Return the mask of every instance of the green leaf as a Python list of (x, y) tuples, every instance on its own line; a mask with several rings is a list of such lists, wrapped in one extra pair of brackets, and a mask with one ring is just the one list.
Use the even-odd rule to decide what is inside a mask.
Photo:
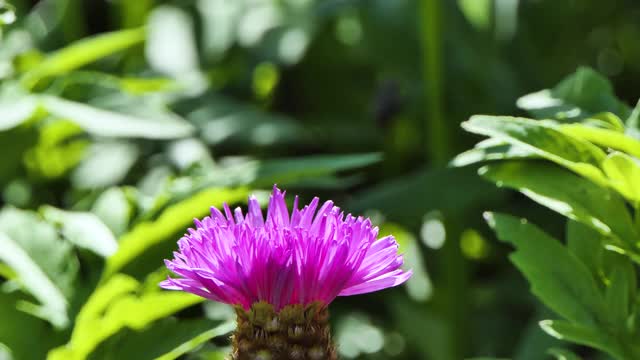
[(5, 131), (13, 128), (30, 119), (37, 109), (38, 103), (35, 97), (29, 96), (23, 96), (16, 98), (12, 97), (8, 98), (3, 96), (0, 100), (0, 131)]
[(609, 155), (603, 163), (602, 167), (610, 181), (610, 185), (617, 191), (630, 201), (637, 208), (640, 204), (640, 163), (635, 159), (623, 153), (616, 152)]
[(610, 280), (605, 294), (605, 298), (610, 321), (614, 325), (616, 330), (623, 334), (627, 332), (627, 321), (630, 314), (630, 304), (633, 298), (632, 297), (630, 286), (637, 286), (635, 282), (635, 269), (628, 263), (621, 262), (616, 264), (610, 276)]
[(511, 161), (506, 163), (487, 165), (480, 169), (480, 174), (501, 186), (505, 186), (518, 190), (535, 201), (561, 214), (591, 227), (615, 242), (611, 245), (623, 246), (633, 256), (638, 239), (638, 235), (634, 227), (629, 213), (624, 202), (617, 194), (606, 188), (597, 185), (566, 170), (548, 163), (536, 161)]
[(592, 228), (574, 220), (569, 219), (567, 222), (567, 228), (566, 232), (567, 244), (568, 249), (582, 262), (592, 271), (593, 276), (597, 279), (602, 278), (603, 274), (601, 274), (603, 253), (605, 250), (603, 236)]
[(68, 308), (74, 281), (76, 277), (78, 264), (72, 253), (71, 245), (61, 240), (58, 236), (54, 227), (38, 219), (35, 214), (6, 207), (0, 214), (0, 259), (10, 267), (17, 275), (21, 285), (41, 303), (39, 308), (25, 303), (23, 309), (47, 320), (57, 327), (62, 328), (68, 324)]
[(557, 130), (555, 126), (538, 121), (522, 118), (476, 115), (462, 125), (467, 131), (492, 137), (524, 148), (539, 156), (552, 161), (600, 184), (606, 184), (606, 181), (599, 167), (601, 162), (606, 158), (606, 154), (596, 146), (582, 139), (569, 136)]
[(157, 358), (157, 360), (171, 360), (176, 359), (185, 354), (193, 350), (207, 341), (214, 338), (228, 333), (234, 330), (236, 326), (235, 321), (228, 321), (212, 329), (208, 330), (189, 340), (167, 353)]
[(107, 262), (103, 278), (106, 279), (117, 272), (130, 262), (153, 246), (166, 241), (178, 241), (172, 237), (181, 232), (185, 232), (186, 228), (190, 226), (194, 218), (200, 218), (208, 214), (211, 206), (221, 207), (224, 202), (233, 203), (246, 200), (249, 194), (248, 190), (243, 188), (235, 189), (215, 188), (201, 192), (190, 198), (167, 208), (156, 220), (143, 222), (134, 227), (131, 231), (123, 235), (119, 241), (120, 245), (118, 250)]
[(44, 107), (48, 112), (55, 116), (67, 119), (76, 123), (88, 132), (96, 136), (145, 138), (152, 139), (172, 139), (185, 137), (191, 134), (194, 129), (188, 122), (174, 114), (167, 114), (161, 117), (157, 117), (153, 115), (132, 115), (106, 110), (53, 96), (41, 96), (41, 100)]
[(23, 75), (21, 81), (24, 86), (28, 89), (33, 88), (40, 80), (44, 78), (63, 74), (140, 43), (144, 41), (145, 35), (144, 29), (131, 29), (108, 33), (99, 35), (78, 41), (49, 55), (39, 64), (34, 68)]
[(499, 240), (510, 243), (516, 247), (516, 251), (509, 256), (512, 261), (524, 275), (531, 285), (532, 291), (542, 302), (556, 313), (573, 322), (588, 325), (595, 325), (599, 323), (604, 313), (604, 300), (590, 271), (576, 256), (571, 253), (558, 241), (531, 224), (508, 215), (488, 213), (485, 216), (489, 225), (495, 230)]
[(616, 131), (589, 126), (582, 124), (567, 124), (558, 126), (558, 129), (562, 132), (572, 136), (580, 138), (602, 147), (614, 149), (625, 152), (636, 157), (640, 157), (640, 141), (628, 135)]
[(575, 73), (567, 77), (551, 90), (543, 90), (520, 98), (517, 103), (520, 108), (528, 111), (538, 118), (555, 118), (562, 119), (583, 118), (593, 114), (604, 112), (611, 112), (625, 119), (630, 114), (630, 108), (616, 98), (611, 84), (608, 79), (588, 67), (580, 67)]
[(541, 328), (550, 335), (561, 340), (591, 347), (602, 350), (619, 359), (629, 359), (622, 349), (617, 339), (608, 335), (604, 332), (592, 327), (574, 324), (560, 320), (545, 320), (540, 322)]
[(40, 210), (44, 218), (50, 222), (60, 224), (63, 236), (78, 247), (87, 249), (103, 257), (108, 257), (114, 254), (119, 246), (113, 234), (110, 230), (96, 215), (86, 212), (74, 212), (61, 210), (50, 206), (43, 206)]
[(94, 292), (80, 311), (76, 319), (76, 324), (70, 339), (66, 345), (53, 350), (49, 353), (48, 360), (54, 360), (63, 359), (68, 360), (85, 359), (98, 345), (124, 328), (139, 330), (143, 329), (155, 321), (166, 317), (178, 311), (203, 301), (202, 298), (186, 293), (157, 291), (136, 295), (136, 291), (139, 287), (139, 282), (125, 275), (120, 274), (113, 277)]
[(464, 152), (456, 156), (450, 163), (450, 166), (461, 167), (485, 161), (503, 160), (512, 159), (520, 159), (535, 158), (540, 157), (532, 151), (517, 145), (506, 143), (498, 139), (490, 138), (476, 144), (473, 149)]
[(123, 189), (115, 187), (107, 190), (100, 195), (96, 200), (91, 209), (91, 212), (101, 219), (105, 224), (112, 231), (114, 235), (118, 236), (124, 233), (127, 229), (132, 213), (132, 207)]
[(123, 142), (115, 142), (101, 142), (92, 144), (88, 150), (84, 158), (71, 174), (71, 180), (74, 187), (82, 189), (89, 189), (102, 188), (118, 184), (124, 179), (138, 158), (139, 154), (138, 147), (134, 144)]
[[(2, 326), (0, 326), (0, 344), (6, 345), (10, 350), (13, 356), (13, 360), (41, 360), (45, 358), (48, 350), (64, 341), (63, 333), (54, 331), (51, 325), (46, 321), (23, 312), (16, 309), (16, 304), (25, 300), (25, 295), (19, 292), (7, 293), (0, 290), (0, 319), (2, 319)], [(0, 352), (0, 359), (2, 358), (1, 351)], [(39, 341), (32, 341), (37, 338)]]
[[(169, 360), (176, 359), (183, 355), (188, 353), (213, 338), (227, 334), (235, 328), (235, 321), (228, 321), (221, 324), (207, 320), (178, 320), (171, 318), (160, 320), (141, 331), (124, 330), (104, 343), (93, 352), (89, 359), (108, 359), (129, 360), (148, 359)], [(157, 341), (163, 339), (162, 343)]]
[(555, 360), (583, 360), (579, 356), (568, 350), (564, 349), (556, 348), (551, 348), (553, 349), (549, 349), (548, 353), (552, 355), (557, 359)]

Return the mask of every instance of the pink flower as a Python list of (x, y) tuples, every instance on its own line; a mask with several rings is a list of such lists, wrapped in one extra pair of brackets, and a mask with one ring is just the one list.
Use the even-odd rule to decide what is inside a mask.
[(241, 306), (247, 310), (256, 302), (264, 301), (272, 305), (277, 311), (288, 305), (298, 304), (305, 305), (318, 301), (328, 306), (336, 297), (367, 293), (399, 285), (406, 281), (413, 273), (399, 269), (403, 263), (402, 256), (397, 254), (398, 245), (392, 235), (377, 239), (378, 229), (367, 219), (346, 215), (329, 200), (318, 209), (319, 199), (315, 198), (300, 211), (297, 196), (290, 216), (285, 201), (285, 193), (274, 186), (265, 220), (259, 204), (255, 197), (250, 197), (246, 216), (239, 207), (233, 212), (224, 204), (224, 214), (215, 208), (211, 208), (211, 216), (195, 222), (196, 227), (178, 241), (180, 252), (174, 252), (174, 260), (165, 260), (166, 267), (181, 278), (168, 278), (159, 285), (165, 289), (186, 291), (216, 301)]

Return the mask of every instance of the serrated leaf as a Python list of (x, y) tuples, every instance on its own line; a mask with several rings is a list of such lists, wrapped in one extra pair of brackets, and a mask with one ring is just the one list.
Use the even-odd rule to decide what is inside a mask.
[(599, 167), (601, 162), (606, 158), (606, 154), (600, 149), (587, 141), (569, 136), (559, 131), (553, 125), (529, 119), (512, 117), (476, 115), (462, 124), (463, 128), (470, 132), (488, 136), (525, 148), (535, 154), (558, 164), (599, 184), (606, 184), (606, 180)]
[(566, 170), (548, 163), (537, 161), (512, 161), (504, 163), (487, 165), (481, 169), (480, 174), (501, 186), (505, 186), (518, 190), (535, 201), (561, 214), (591, 227), (615, 242), (611, 245), (623, 246), (629, 252), (629, 256), (635, 256), (635, 249), (638, 242), (638, 235), (634, 227), (629, 213), (623, 200), (615, 193), (607, 188), (599, 186)]
[(157, 291), (136, 295), (135, 291), (139, 288), (139, 282), (127, 276), (120, 274), (113, 277), (94, 292), (80, 311), (76, 319), (76, 324), (70, 339), (67, 344), (49, 352), (48, 360), (76, 360), (85, 359), (98, 345), (124, 328), (140, 330), (157, 320), (164, 318), (180, 310), (203, 301), (202, 298), (186, 293)]
[(178, 233), (185, 232), (195, 218), (200, 218), (208, 214), (211, 206), (221, 207), (224, 202), (232, 203), (246, 200), (249, 194), (248, 190), (243, 188), (237, 189), (213, 188), (199, 193), (188, 199), (167, 208), (156, 220), (143, 222), (134, 227), (131, 231), (125, 234), (120, 238), (118, 251), (108, 259), (103, 277), (105, 279), (114, 274), (147, 249), (164, 241), (178, 241), (171, 237)]
[(541, 328), (550, 335), (562, 340), (599, 349), (608, 353), (619, 359), (627, 359), (629, 358), (622, 349), (618, 339), (610, 336), (598, 329), (586, 326), (573, 324), (566, 321), (558, 320), (545, 320), (540, 322)]
[(582, 262), (592, 271), (593, 276), (597, 279), (602, 277), (601, 273), (603, 252), (605, 251), (603, 236), (592, 228), (579, 222), (569, 219), (567, 222), (567, 228), (566, 232), (567, 244), (568, 249)]
[(610, 320), (615, 329), (621, 333), (627, 333), (627, 320), (630, 314), (630, 302), (632, 297), (630, 286), (636, 286), (635, 281), (635, 269), (628, 263), (617, 263), (611, 273), (605, 295), (605, 299)]
[(78, 41), (47, 56), (43, 61), (30, 71), (24, 74), (21, 80), (22, 84), (27, 88), (31, 88), (37, 84), (39, 80), (51, 76), (61, 75), (112, 54), (140, 43), (144, 41), (145, 35), (144, 29), (128, 29), (99, 35)]
[(496, 233), (499, 240), (510, 243), (516, 247), (516, 251), (511, 254), (510, 258), (531, 284), (532, 292), (547, 306), (555, 312), (572, 322), (589, 325), (599, 324), (605, 309), (604, 300), (590, 271), (582, 262), (565, 248), (561, 243), (533, 225), (508, 215), (488, 213), (486, 217), (487, 221)]
[(74, 122), (93, 135), (109, 137), (126, 137), (156, 139), (173, 139), (189, 136), (193, 131), (194, 127), (179, 116), (167, 113), (162, 117), (150, 115), (131, 115), (107, 110), (77, 102), (72, 101), (53, 96), (40, 96), (43, 107), (51, 114)]
[(40, 210), (44, 218), (50, 222), (60, 224), (63, 236), (78, 247), (87, 249), (103, 257), (108, 257), (115, 253), (118, 247), (117, 241), (110, 230), (96, 215), (86, 212), (74, 212), (61, 210), (50, 206), (44, 206)]

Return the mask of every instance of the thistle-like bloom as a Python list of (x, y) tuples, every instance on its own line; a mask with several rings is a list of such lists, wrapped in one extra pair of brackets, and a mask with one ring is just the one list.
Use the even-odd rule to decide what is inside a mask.
[(367, 293), (399, 285), (411, 277), (411, 272), (400, 269), (403, 263), (402, 256), (397, 253), (398, 246), (392, 235), (378, 239), (378, 227), (373, 227), (369, 219), (344, 214), (332, 201), (327, 201), (318, 209), (320, 199), (316, 198), (299, 211), (297, 196), (290, 215), (285, 201), (285, 193), (274, 186), (265, 219), (256, 197), (250, 197), (246, 216), (239, 207), (233, 213), (226, 203), (223, 212), (211, 207), (211, 216), (195, 221), (196, 229), (191, 229), (178, 243), (180, 252), (174, 252), (174, 260), (165, 261), (167, 268), (182, 278), (169, 278), (160, 284), (165, 289), (186, 291), (212, 300), (238, 306), (248, 314), (256, 304), (268, 304), (273, 308), (272, 313), (276, 314), (290, 306), (297, 306), (302, 309), (315, 308), (320, 312), (337, 297)]

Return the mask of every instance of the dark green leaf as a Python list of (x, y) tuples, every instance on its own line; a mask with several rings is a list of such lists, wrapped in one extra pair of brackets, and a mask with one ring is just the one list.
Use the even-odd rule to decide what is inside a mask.
[(590, 271), (578, 258), (571, 253), (558, 241), (554, 239), (533, 225), (508, 215), (487, 213), (486, 217), (489, 224), (496, 232), (499, 240), (513, 244), (517, 249), (509, 257), (531, 284), (532, 292), (547, 306), (560, 315), (573, 322), (593, 326), (599, 323), (605, 310), (604, 300)]

